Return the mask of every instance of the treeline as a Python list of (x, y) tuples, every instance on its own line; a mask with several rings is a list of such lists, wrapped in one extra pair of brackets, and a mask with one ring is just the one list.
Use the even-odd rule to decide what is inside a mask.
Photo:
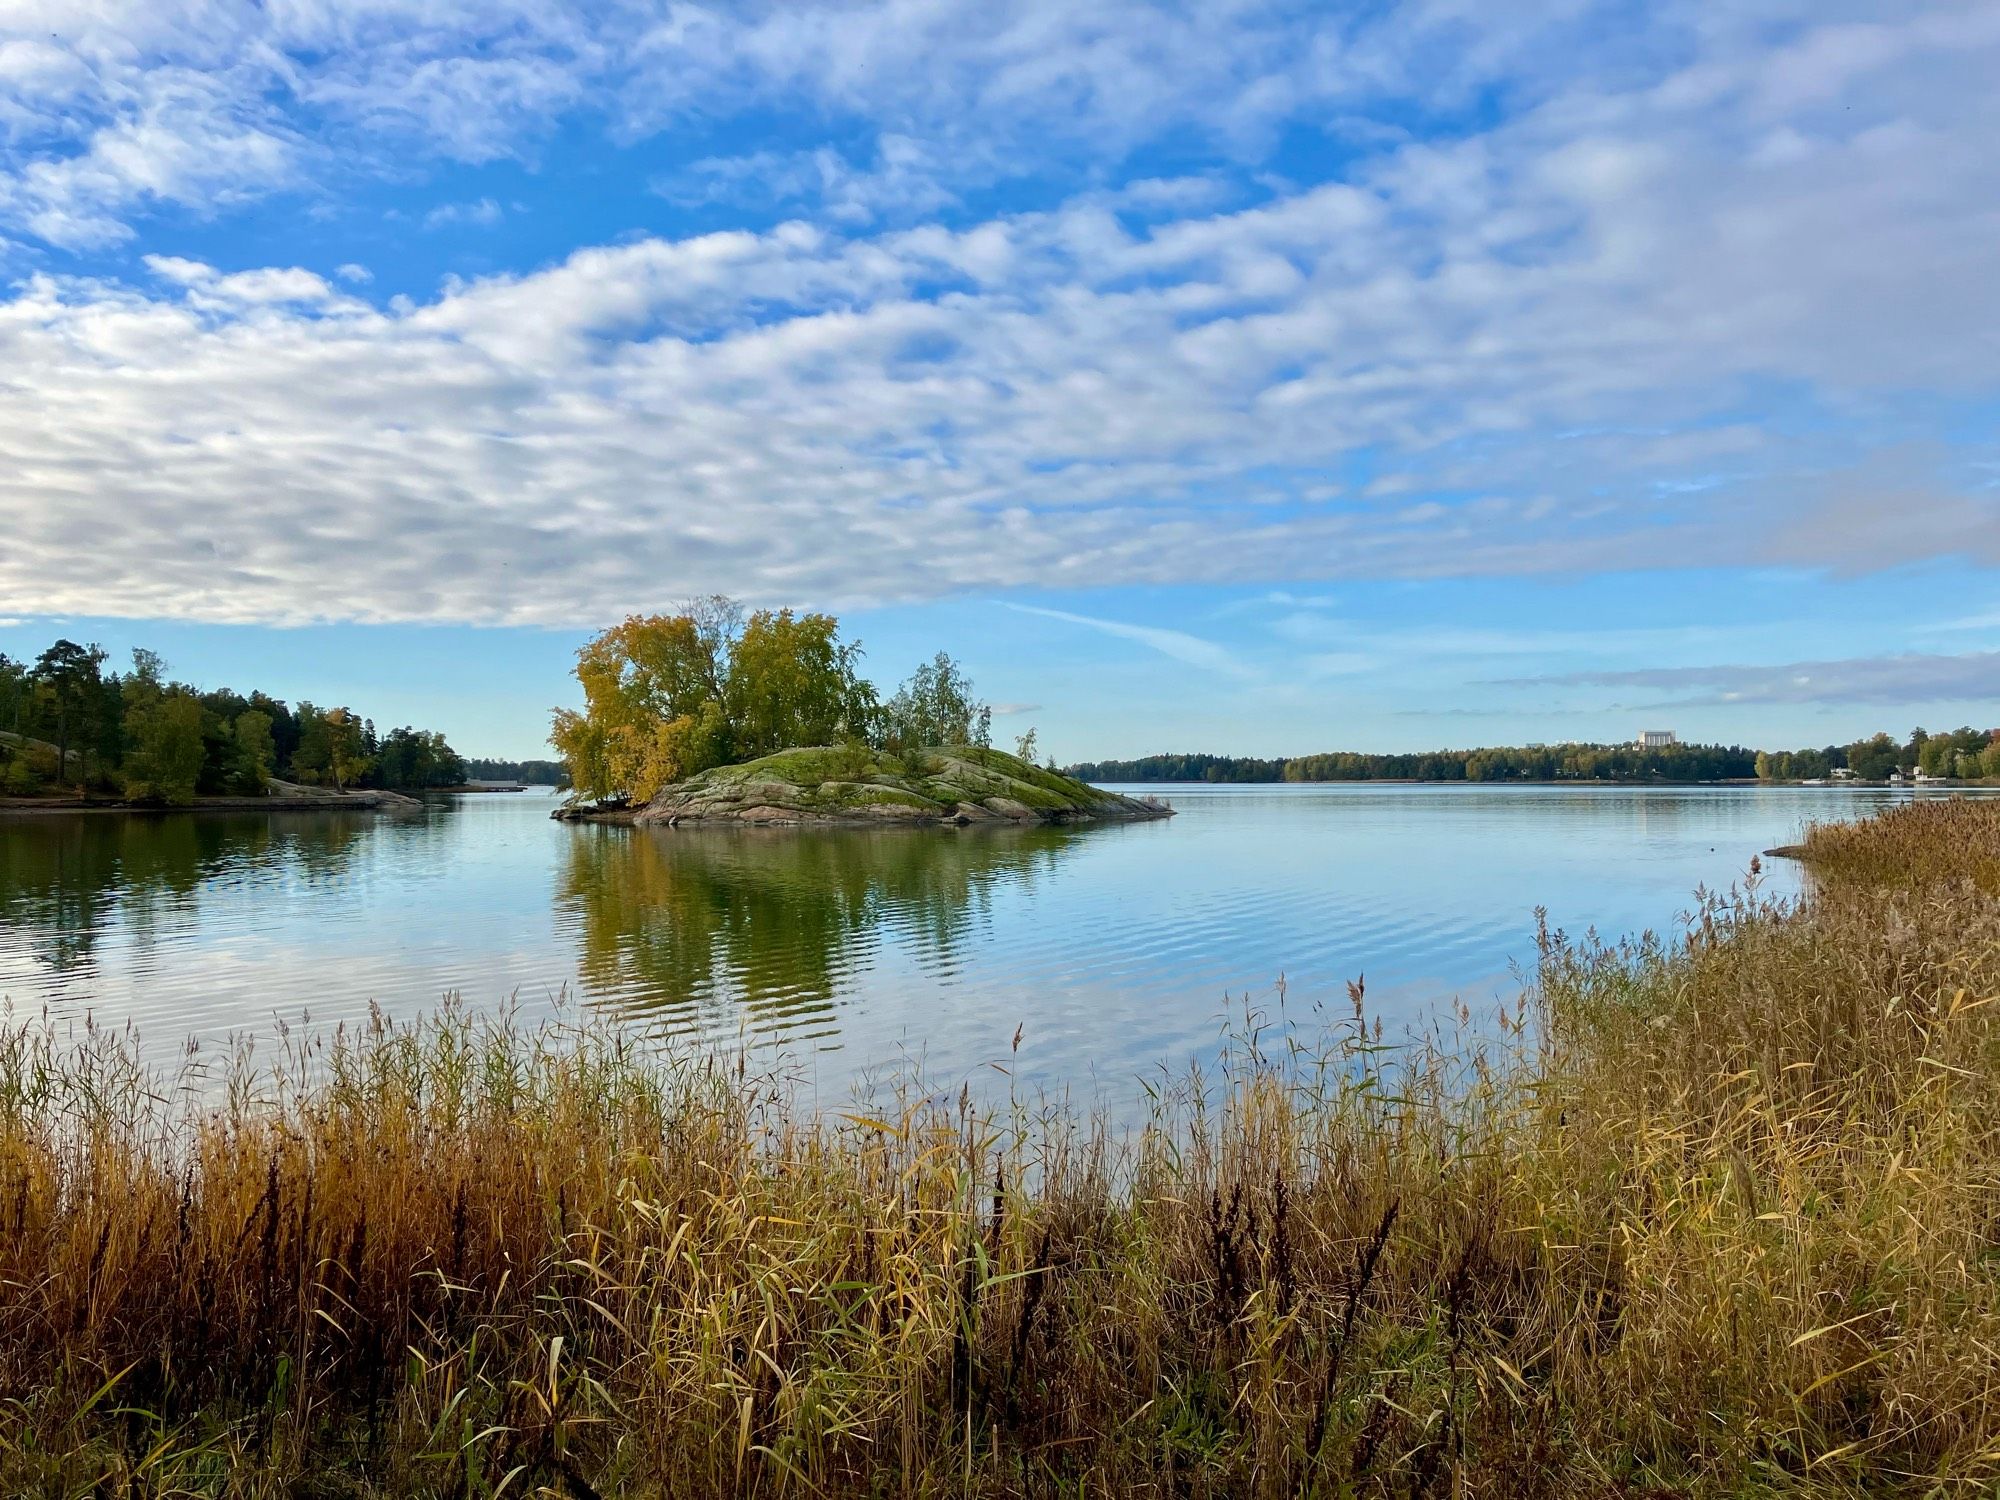
[(568, 769), (560, 760), (535, 759), (513, 760), (473, 757), (462, 760), (467, 778), (476, 781), (517, 781), (527, 785), (563, 786), (568, 784)]
[(1886, 732), (1847, 744), (1778, 752), (1760, 752), (1756, 759), (1756, 775), (1767, 780), (1814, 780), (1830, 777), (1835, 771), (1848, 770), (1858, 780), (1881, 780), (1897, 772), (1955, 779), (2000, 778), (2000, 730), (1978, 730), (1968, 726), (1932, 735), (1920, 727), (1900, 743)]
[[(861, 644), (842, 640), (835, 616), (782, 609), (747, 613), (731, 598), (707, 595), (672, 615), (630, 616), (580, 648), (576, 673), (586, 703), (582, 710), (554, 709), (550, 742), (562, 755), (580, 798), (649, 800), (661, 787), (717, 766), (739, 763), (795, 747), (864, 744), (898, 753), (930, 746), (990, 743), (991, 709), (976, 700), (963, 670), (944, 652), (919, 667), (886, 702), (859, 670)], [(1024, 756), (1033, 752), (1032, 730), (1017, 745)]]
[(1539, 781), (1694, 782), (1747, 778), (1755, 774), (1755, 755), (1740, 746), (1681, 745), (1647, 748), (1625, 745), (1570, 744), (1550, 746), (1496, 747), (1389, 754), (1344, 751), (1272, 759), (1169, 753), (1136, 759), (1089, 762), (1068, 767), (1070, 774), (1091, 782), (1199, 781), (1211, 783), (1267, 782), (1412, 781), (1467, 782)]
[(106, 671), (107, 652), (64, 639), (25, 663), (0, 654), (0, 791), (19, 796), (59, 790), (105, 794), (165, 805), (186, 805), (199, 795), (262, 795), (270, 779), (337, 788), (419, 789), (455, 785), (466, 780), (465, 764), (440, 733), (402, 726), (379, 736), (372, 721), (345, 706), (323, 707), (303, 700), (293, 705), (262, 691), (208, 690), (167, 678), (167, 664), (154, 651), (135, 649), (129, 672)]

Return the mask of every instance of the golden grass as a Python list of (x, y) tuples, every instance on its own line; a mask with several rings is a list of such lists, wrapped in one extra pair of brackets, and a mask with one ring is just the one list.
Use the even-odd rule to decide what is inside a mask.
[(1901, 884), (1970, 881), (1990, 894), (2000, 894), (2000, 798), (1953, 798), (1942, 801), (1921, 800), (1903, 804), (1857, 823), (1825, 823), (1809, 828), (1802, 852), (1813, 869), (1825, 876), (1877, 884)]
[(287, 1064), (193, 1087), (149, 1073), (124, 1035), (17, 1024), (0, 1033), (0, 1494), (268, 1496), (1991, 1494), (2000, 1466), (2000, 908), (1930, 847), (1968, 813), (1929, 805), (1893, 815), (1904, 866), (1870, 865), (1887, 887), (1831, 881), (1801, 910), (1745, 892), (1708, 900), (1685, 936), (1605, 947), (1547, 934), (1529, 1012), (1402, 1044), (1381, 1040), (1361, 994), (1308, 1045), (1249, 1027), (1220, 1076), (1161, 1092), (1148, 1128), (1125, 1135), (1060, 1110), (916, 1100), (884, 1114), (805, 1116), (739, 1066), (666, 1056), (595, 1020), (527, 1028), (450, 1009), (420, 1023), (289, 1043)]

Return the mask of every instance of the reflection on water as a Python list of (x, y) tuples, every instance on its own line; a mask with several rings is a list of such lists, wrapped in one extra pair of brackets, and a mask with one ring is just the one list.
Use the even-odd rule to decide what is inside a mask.
[(1066, 849), (1104, 830), (1050, 828), (965, 830), (897, 829), (797, 831), (620, 829), (572, 825), (557, 887), (558, 905), (575, 919), (581, 977), (587, 994), (617, 998), (710, 1035), (737, 1025), (831, 1036), (834, 1003), (887, 944), (900, 947), (919, 971), (941, 986), (954, 982), (974, 937), (990, 933), (996, 890), (1051, 871)]
[(754, 831), (627, 830), (554, 824), (546, 793), (437, 799), (414, 817), (332, 814), (0, 817), (0, 995), (16, 1007), (127, 1021), (164, 1046), (310, 1017), (323, 1024), (358, 1018), (373, 1003), (408, 1014), (455, 990), (471, 1004), (541, 1007), (565, 992), (694, 1039), (770, 1038), (802, 1052), (830, 1090), (848, 1074), (914, 1053), (942, 1080), (1000, 1062), (1030, 1082), (1092, 1085), (1210, 1050), (1223, 1014), (1275, 1003), (1281, 974), (1294, 1014), (1318, 1001), (1341, 1007), (1346, 981), (1360, 974), (1389, 1017), (1459, 994), (1479, 1010), (1513, 995), (1510, 965), (1531, 958), (1535, 906), (1570, 932), (1670, 927), (1698, 885), (1728, 886), (1759, 850), (1794, 839), (1805, 820), (1861, 812), (1889, 795), (1779, 788), (1171, 787), (1180, 816), (1164, 822), (1076, 829)]
[(195, 919), (202, 894), (231, 883), (283, 871), (285, 885), (303, 892), (336, 876), (368, 829), (360, 818), (299, 815), (229, 815), (201, 816), (92, 814), (81, 816), (24, 818), (0, 825), (0, 933), (19, 956), (82, 984), (95, 973), (99, 940), (116, 931), (136, 949), (152, 949), (162, 935)]

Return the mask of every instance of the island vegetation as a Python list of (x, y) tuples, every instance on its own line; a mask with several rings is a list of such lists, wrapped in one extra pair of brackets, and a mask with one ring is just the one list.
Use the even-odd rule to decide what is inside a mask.
[(667, 824), (852, 825), (1094, 821), (1170, 817), (1169, 806), (1101, 790), (1033, 760), (1036, 733), (1030, 728), (1010, 755), (991, 746), (991, 708), (978, 700), (963, 669), (944, 651), (919, 666), (886, 701), (860, 672), (861, 645), (843, 640), (834, 616), (781, 609), (747, 613), (732, 600), (710, 595), (671, 615), (634, 616), (592, 638), (579, 652), (577, 672), (585, 707), (554, 710), (551, 741), (563, 754), (575, 795), (559, 819)]
[(148, 649), (135, 650), (128, 672), (106, 671), (107, 652), (63, 638), (26, 663), (0, 655), (0, 796), (29, 797), (50, 793), (125, 799), (142, 804), (186, 807), (201, 797), (262, 797), (273, 779), (311, 788), (416, 790), (455, 785), (466, 780), (464, 763), (440, 733), (402, 726), (379, 735), (372, 721), (346, 706), (323, 707), (301, 700), (295, 706), (262, 691), (211, 690), (168, 678), (164, 659)]
[[(870, 805), (885, 810), (898, 799), (923, 799), (915, 782), (941, 773), (919, 762), (925, 752), (951, 748), (987, 753), (973, 759), (1020, 785), (1053, 788), (1068, 778), (1031, 764), (1036, 735), (1029, 729), (1010, 757), (991, 750), (991, 708), (978, 699), (962, 667), (945, 651), (919, 666), (886, 700), (860, 670), (861, 644), (843, 640), (833, 615), (783, 609), (748, 612), (727, 597), (706, 595), (673, 614), (629, 617), (580, 648), (576, 672), (585, 706), (553, 710), (551, 743), (562, 754), (576, 802), (636, 806), (651, 802), (665, 789), (726, 767), (757, 766), (751, 782), (776, 788), (874, 787)], [(746, 778), (737, 776), (704, 782), (705, 787), (742, 784)]]
[(1113, 1132), (1058, 1101), (907, 1086), (847, 1111), (816, 1112), (739, 1058), (678, 1054), (600, 1017), (535, 1024), (451, 1008), (418, 1022), (288, 1039), (285, 1064), (160, 1075), (124, 1032), (11, 1019), (0, 1040), (0, 1491), (31, 1496), (1312, 1495), (1925, 1496), (1990, 1493), (2000, 1473), (2000, 1258), (1993, 1245), (2000, 1075), (2000, 808), (1957, 799), (1807, 835), (1814, 893), (1796, 904), (1745, 889), (1704, 898), (1680, 932), (1605, 945), (1544, 931), (1532, 989), (1491, 1017), (1456, 1008), (1432, 1031), (1386, 1036), (1358, 978), (1337, 1010), (1250, 1015), (1216, 1074), (1155, 1082), (1145, 1129)]

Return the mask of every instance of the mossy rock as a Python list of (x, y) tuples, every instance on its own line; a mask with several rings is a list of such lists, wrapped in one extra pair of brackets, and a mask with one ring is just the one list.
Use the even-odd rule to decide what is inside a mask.
[(827, 746), (788, 750), (742, 764), (715, 768), (664, 789), (631, 819), (641, 824), (868, 825), (896, 824), (1051, 823), (1159, 818), (1172, 814), (1165, 805), (1105, 791), (997, 750), (972, 746), (939, 747), (899, 756), (858, 746)]

